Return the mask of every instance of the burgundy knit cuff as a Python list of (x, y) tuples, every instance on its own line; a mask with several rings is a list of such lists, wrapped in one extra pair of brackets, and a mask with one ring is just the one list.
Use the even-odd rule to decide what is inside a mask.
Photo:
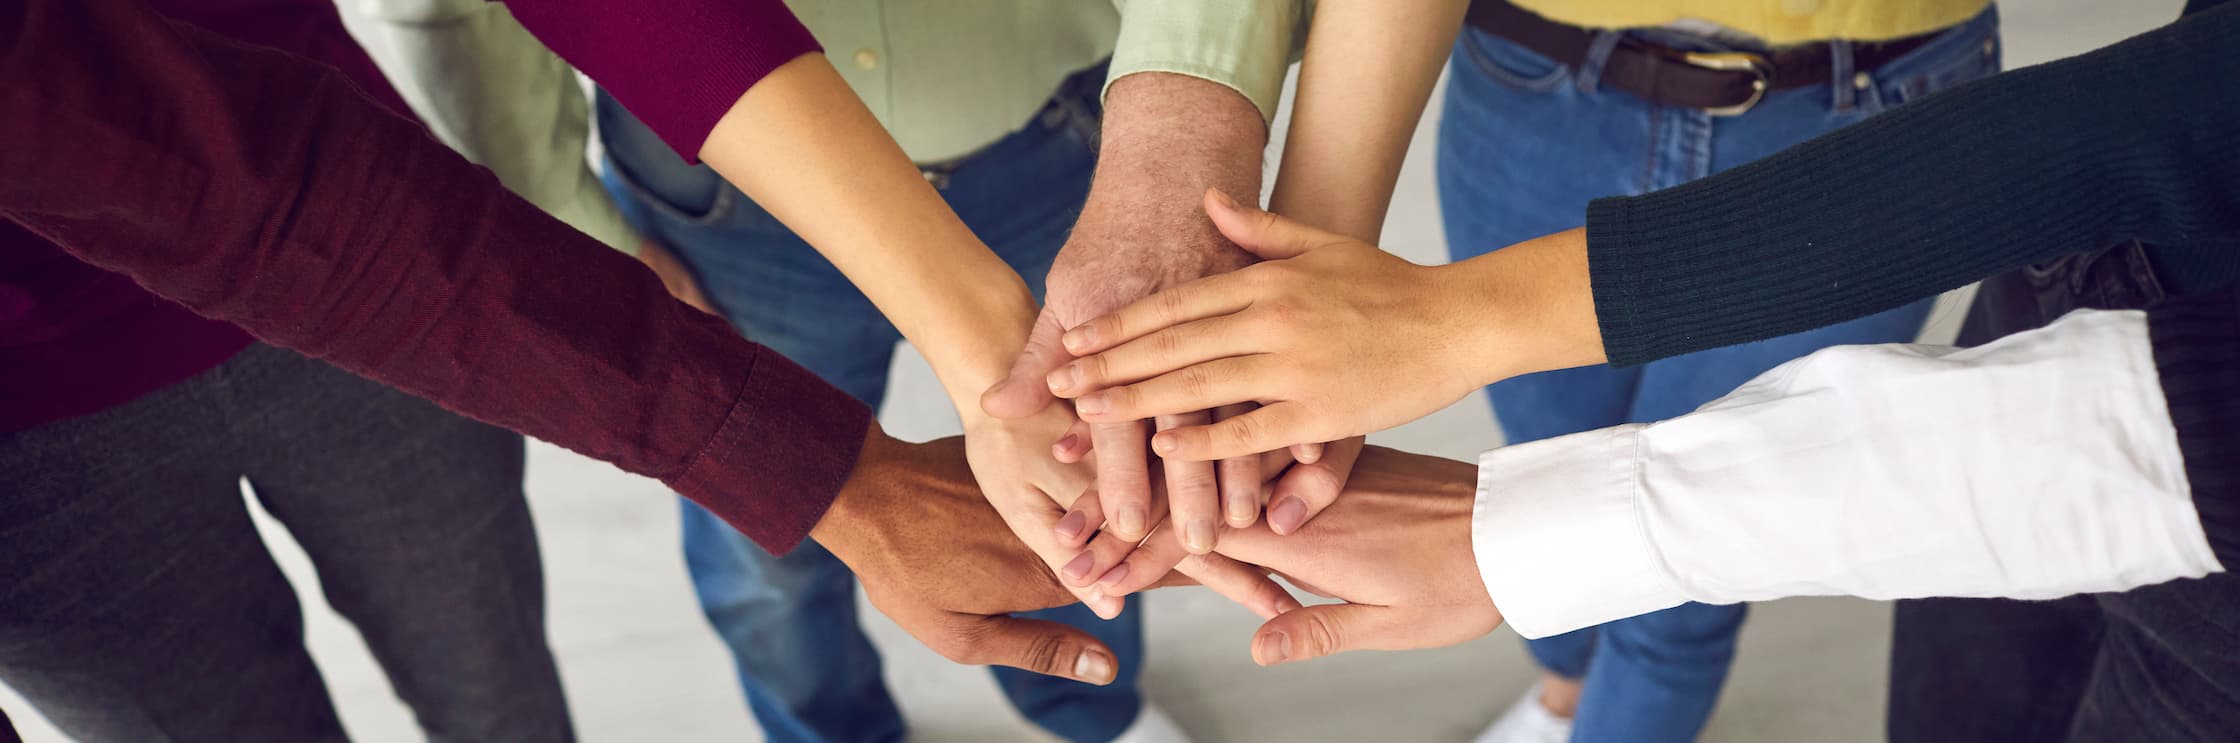
[(684, 471), (666, 482), (673, 488), (719, 517), (772, 554), (781, 556), (803, 541), (831, 504), (854, 467), (871, 417), (867, 407), (776, 352), (759, 346), (748, 381), (725, 421)]

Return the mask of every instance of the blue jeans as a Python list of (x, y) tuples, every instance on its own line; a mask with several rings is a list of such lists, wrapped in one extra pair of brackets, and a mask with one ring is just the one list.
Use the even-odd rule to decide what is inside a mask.
[[(1918, 49), (1872, 70), (1853, 70), (1848, 47), (1838, 43), (1829, 84), (1773, 92), (1740, 117), (1713, 117), (1699, 110), (1655, 106), (1630, 93), (1600, 87), (1598, 73), (1619, 32), (1604, 33), (1587, 62), (1575, 67), (1561, 64), (1484, 31), (1467, 29), (1452, 56), (1438, 147), (1438, 178), (1451, 257), (1462, 260), (1533, 237), (1579, 227), (1590, 199), (1656, 191), (1740, 165), (1937, 90), (1997, 72), (1997, 15), (1989, 10)], [(1744, 607), (1691, 604), (1529, 643), (1536, 660), (1553, 673), (1585, 680), (1574, 741), (1692, 741), (1710, 715), (1731, 661)], [(1807, 333), (1671, 358), (1632, 368), (1600, 366), (1528, 375), (1486, 389), (1508, 442), (1524, 442), (1627, 423), (1661, 420), (1688, 412), (1783, 362), (1831, 345), (1911, 341), (1918, 333), (1932, 304), (1926, 301)], [(1712, 41), (1659, 30), (1626, 31), (1668, 46), (1705, 50), (1725, 49)], [(1841, 189), (1842, 173), (1830, 173), (1831, 189)]]
[[(865, 296), (814, 249), (706, 167), (689, 167), (603, 93), (595, 106), (609, 159), (605, 183), (639, 231), (671, 248), (696, 276), (710, 301), (748, 338), (768, 345), (875, 408), (881, 403), (899, 333)], [(683, 503), (684, 553), (703, 611), (732, 651), (750, 704), (770, 741), (891, 741), (904, 737), (904, 721), (883, 683), (880, 659), (859, 626), (853, 576), (842, 563), (814, 542), (774, 558), (694, 504)], [(1098, 93), (1105, 74), (1101, 67), (1076, 75), (1025, 128), (966, 158), (925, 169), (949, 204), (976, 235), (1030, 282), (1036, 295), (1090, 188), (1101, 116)], [(1086, 742), (1108, 741), (1130, 725), (1142, 703), (1134, 682), (1143, 658), (1140, 608), (1133, 600), (1121, 618), (1106, 623), (1078, 605), (1030, 614), (1087, 629), (1114, 649), (1120, 676), (1105, 688), (999, 667), (994, 674), (1009, 699), (1027, 718), (1064, 739)]]

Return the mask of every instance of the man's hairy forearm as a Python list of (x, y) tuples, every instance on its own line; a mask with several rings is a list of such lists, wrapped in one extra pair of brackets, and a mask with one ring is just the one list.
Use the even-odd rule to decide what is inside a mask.
[(1249, 262), (1246, 254), (1221, 240), (1199, 206), (1205, 189), (1215, 187), (1241, 200), (1257, 200), (1262, 180), (1262, 156), (1268, 133), (1257, 108), (1245, 96), (1219, 83), (1183, 75), (1153, 72), (1130, 75), (1113, 83), (1108, 92), (1098, 170), (1078, 231), (1110, 230), (1127, 233), (1170, 236), (1184, 234), (1201, 237), (1204, 244), (1219, 242), (1230, 260), (1199, 273), (1224, 271)]

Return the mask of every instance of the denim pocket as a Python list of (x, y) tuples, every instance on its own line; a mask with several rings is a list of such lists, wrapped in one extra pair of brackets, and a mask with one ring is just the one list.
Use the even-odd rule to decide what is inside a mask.
[(1895, 104), (1908, 102), (1962, 84), (1997, 74), (2001, 67), (2001, 48), (1995, 11), (1987, 10), (1986, 17), (1973, 20), (1947, 32), (1947, 36), (1888, 63), (1875, 73), (1877, 77), (1895, 82)]
[(1474, 27), (1466, 27), (1459, 44), (1480, 74), (1507, 86), (1529, 92), (1545, 92), (1554, 90), (1572, 75), (1570, 67), (1508, 40)]

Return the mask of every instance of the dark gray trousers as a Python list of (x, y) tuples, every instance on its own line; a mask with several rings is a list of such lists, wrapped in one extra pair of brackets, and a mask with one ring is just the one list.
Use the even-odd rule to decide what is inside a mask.
[[(2052, 601), (1946, 598), (1899, 601), (1895, 611), (1887, 734), (1894, 743), (2048, 742), (2053, 743), (2219, 743), (2240, 740), (2240, 574), (2227, 572), (2113, 593), (2075, 596)], [(2240, 296), (2230, 289), (2199, 296), (2169, 296), (2151, 269), (2150, 248), (2132, 243), (2093, 253), (2069, 256), (1985, 280), (1959, 339), (1968, 347), (2046, 324), (2076, 308), (2120, 309), (2177, 307), (2240, 323)]]
[(538, 548), (522, 488), (524, 450), (520, 436), (456, 416), (429, 403), (285, 350), (256, 345), (209, 372), (101, 413), (0, 436), (0, 678), (69, 735), (88, 741), (317, 741), (345, 739), (332, 704), (303, 642), (303, 619), (296, 595), (255, 533), (239, 484), (246, 477), (259, 501), (309, 553), (329, 604), (354, 624), (432, 741), (566, 741), (573, 737), (555, 665), (546, 644)]

